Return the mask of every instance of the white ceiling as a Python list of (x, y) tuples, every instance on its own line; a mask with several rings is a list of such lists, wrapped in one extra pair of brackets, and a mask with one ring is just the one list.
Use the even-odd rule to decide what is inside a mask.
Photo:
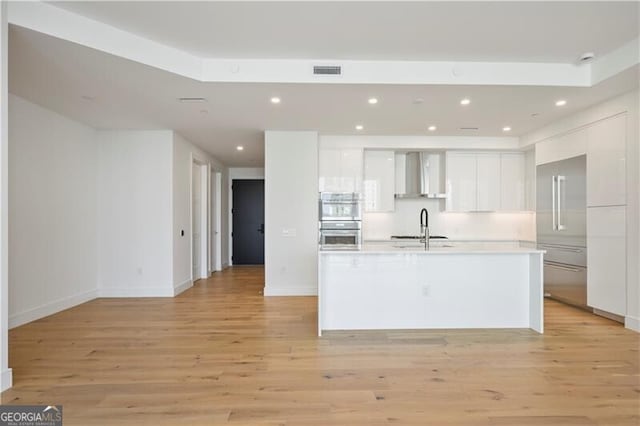
[[(122, 129), (174, 129), (213, 154), (229, 166), (261, 166), (264, 158), (263, 133), (265, 129), (312, 129), (327, 134), (355, 134), (354, 125), (360, 123), (365, 126), (364, 134), (391, 135), (450, 135), (503, 136), (502, 127), (508, 125), (514, 129), (509, 135), (517, 136), (620, 93), (638, 87), (638, 66), (591, 88), (500, 86), (283, 84), (199, 82), (26, 29), (11, 26), (9, 38), (9, 90), (15, 94), (97, 128)], [(208, 102), (201, 104), (180, 104), (176, 98), (204, 96)], [(567, 107), (557, 108), (553, 102), (561, 97), (568, 100)], [(471, 106), (461, 107), (458, 101), (463, 97), (472, 98)], [(369, 96), (376, 96), (380, 101), (375, 107), (366, 103)], [(282, 98), (281, 105), (271, 105), (269, 98), (276, 95)], [(461, 131), (459, 127), (480, 127), (478, 132)], [(432, 133), (425, 130), (429, 124), (437, 124), (438, 130)], [(244, 152), (236, 152), (235, 145), (245, 145)], [(424, 98), (424, 103), (414, 105), (414, 98)]]
[[(530, 2), (412, 3), (384, 2), (54, 2), (55, 7), (13, 8), (20, 24), (52, 36), (12, 25), (10, 31), (10, 91), (96, 128), (117, 129), (174, 129), (231, 166), (259, 166), (264, 160), (263, 133), (264, 129), (317, 130), (325, 134), (352, 134), (357, 123), (366, 127), (361, 133), (378, 135), (519, 136), (578, 110), (638, 86), (638, 64), (594, 87), (530, 86), (480, 84), (477, 80), (454, 81), (455, 85), (437, 84), (367, 84), (356, 77), (354, 84), (232, 83), (198, 81), (160, 69), (149, 66), (148, 57), (133, 54), (126, 34), (132, 34), (203, 57), (288, 59), (315, 58), (412, 61), (427, 60), (523, 62), (572, 63), (584, 51), (593, 51), (600, 57), (638, 37), (638, 3)], [(152, 44), (146, 46), (177, 67), (164, 68), (178, 73), (185, 60), (198, 64), (196, 57), (181, 56)], [(497, 84), (523, 74), (539, 76), (541, 69), (523, 63), (516, 74), (494, 79)], [(115, 46), (92, 49), (66, 40), (82, 43), (114, 40)], [(565, 68), (554, 68), (550, 75), (589, 69), (570, 65)], [(184, 104), (177, 101), (181, 97), (205, 97), (205, 103)], [(563, 97), (569, 101), (566, 107), (556, 108), (554, 102)], [(459, 106), (462, 96), (472, 98), (471, 106)], [(365, 101), (373, 95), (381, 101), (373, 107)], [(284, 102), (274, 106), (268, 100), (278, 95)], [(112, 33), (106, 23), (129, 33)], [(435, 133), (425, 131), (430, 124), (439, 127)], [(436, 65), (429, 61), (420, 75)], [(514, 129), (508, 134), (501, 132), (504, 125)], [(460, 130), (461, 127), (479, 127), (477, 131)], [(246, 147), (242, 153), (235, 150), (237, 144)], [(88, 18), (62, 12), (59, 7)], [(296, 81), (286, 78), (262, 81)], [(414, 62), (395, 62), (395, 67)]]
[(534, 62), (574, 63), (580, 54), (591, 50), (600, 56), (638, 36), (639, 2), (559, 2), (555, 1), (525, 2), (207, 2), (52, 2), (56, 6), (127, 31), (203, 57), (232, 58), (296, 58), (370, 60), (388, 60)]

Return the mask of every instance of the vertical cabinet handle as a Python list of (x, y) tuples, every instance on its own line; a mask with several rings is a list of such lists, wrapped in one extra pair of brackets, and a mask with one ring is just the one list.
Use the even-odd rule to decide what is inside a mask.
[(556, 219), (557, 225), (557, 230), (564, 230), (567, 228), (561, 223), (562, 211), (562, 187), (565, 186), (566, 176), (557, 176), (557, 192), (556, 190), (557, 196), (557, 221)]
[(557, 199), (556, 190), (557, 177), (556, 176), (552, 176), (551, 182), (552, 202), (552, 207), (551, 211), (552, 219), (552, 227), (553, 231), (558, 229), (557, 225), (556, 214), (556, 203)]

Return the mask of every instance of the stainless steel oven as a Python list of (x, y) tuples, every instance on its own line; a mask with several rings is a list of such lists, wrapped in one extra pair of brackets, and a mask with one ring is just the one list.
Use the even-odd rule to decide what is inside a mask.
[(328, 221), (361, 221), (361, 196), (357, 193), (321, 193), (319, 203), (319, 219), (321, 222)]
[(356, 193), (321, 193), (319, 201), (319, 243), (321, 249), (344, 249), (357, 250), (361, 248), (362, 242), (361, 216), (362, 208), (362, 203), (360, 194)]
[(320, 245), (321, 249), (340, 249), (355, 250), (360, 249), (362, 244), (361, 232), (361, 221), (325, 221), (320, 223), (320, 228), (319, 232), (320, 238)]

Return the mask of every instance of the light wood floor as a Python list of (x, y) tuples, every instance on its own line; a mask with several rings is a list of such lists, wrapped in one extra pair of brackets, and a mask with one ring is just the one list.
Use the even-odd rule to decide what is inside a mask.
[(640, 425), (639, 336), (618, 324), (551, 301), (546, 302), (546, 335), (526, 330), (470, 330), (334, 333), (322, 338), (316, 337), (316, 297), (262, 298), (263, 268), (229, 268), (173, 299), (99, 299), (10, 331), (10, 362), (14, 376), (14, 388), (2, 394), (2, 404), (64, 404), (65, 425), (152, 424), (191, 425), (238, 424), (251, 425), (380, 425), (384, 424), (457, 425)]

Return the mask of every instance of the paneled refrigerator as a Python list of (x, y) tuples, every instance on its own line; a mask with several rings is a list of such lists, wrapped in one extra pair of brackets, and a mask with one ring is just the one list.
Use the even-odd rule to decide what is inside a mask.
[(536, 210), (537, 240), (538, 248), (546, 251), (544, 258), (544, 286), (545, 296), (580, 307), (587, 308), (587, 266), (586, 221), (586, 156), (582, 155), (568, 159), (538, 166), (536, 172)]

